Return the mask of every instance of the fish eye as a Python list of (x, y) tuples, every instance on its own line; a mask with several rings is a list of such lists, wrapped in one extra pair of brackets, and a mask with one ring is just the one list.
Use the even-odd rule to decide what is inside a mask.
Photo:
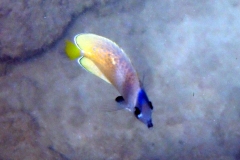
[(138, 118), (140, 118), (137, 116), (139, 116), (141, 112), (139, 108), (137, 107), (135, 107), (134, 115)]
[(153, 106), (150, 100), (148, 103), (150, 108), (153, 110)]

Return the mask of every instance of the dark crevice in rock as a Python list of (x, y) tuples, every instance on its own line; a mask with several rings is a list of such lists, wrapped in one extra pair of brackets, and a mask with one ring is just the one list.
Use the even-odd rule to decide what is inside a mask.
[(48, 146), (48, 149), (58, 155), (58, 157), (59, 157), (63, 160), (70, 160), (70, 158), (69, 158), (65, 155), (62, 153), (58, 151), (52, 146)]
[(66, 37), (67, 32), (69, 28), (73, 25), (75, 21), (79, 16), (83, 16), (88, 12), (97, 12), (97, 10), (101, 10), (101, 7), (103, 7), (103, 5), (111, 5), (113, 4), (115, 0), (111, 0), (108, 2), (106, 2), (107, 4), (96, 3), (94, 4), (90, 7), (86, 7), (81, 10), (81, 12), (73, 13), (71, 16), (69, 23), (66, 24), (63, 28), (64, 28), (62, 32), (59, 37), (58, 37), (49, 44), (44, 45), (40, 48), (35, 50), (29, 51), (28, 50), (27, 54), (22, 55), (19, 57), (13, 57), (6, 55), (0, 52), (0, 55), (4, 55), (1, 57), (0, 58), (0, 63), (17, 64), (26, 62), (36, 58), (40, 57), (46, 52), (51, 49), (55, 47), (58, 42), (63, 40), (64, 37)]

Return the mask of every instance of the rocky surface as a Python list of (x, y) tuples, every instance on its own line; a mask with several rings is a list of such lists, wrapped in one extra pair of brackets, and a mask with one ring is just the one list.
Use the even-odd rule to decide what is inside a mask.
[(52, 47), (62, 36), (64, 32), (72, 20), (80, 14), (82, 14), (85, 10), (95, 7), (103, 5), (110, 0), (104, 0), (100, 1), (94, 0), (78, 0), (74, 1), (64, 0), (44, 1), (40, 0), (28, 0), (30, 1), (21, 0), (17, 2), (13, 1), (3, 0), (0, 3), (0, 34), (1, 38), (0, 43), (0, 60), (19, 60), (27, 58), (43, 52), (48, 48), (46, 47)]
[[(113, 2), (95, 6), (88, 9), (76, 16), (74, 20), (59, 16), (60, 21), (66, 21), (66, 31), (60, 27), (56, 29), (65, 32), (51, 39), (52, 45), (28, 59), (9, 63), (2, 59), (0, 67), (0, 124), (2, 128), (0, 132), (0, 159), (62, 159), (66, 160), (91, 159), (154, 159), (236, 160), (240, 158), (240, 80), (240, 56), (239, 36), (240, 32), (240, 3), (234, 0), (224, 1), (177, 1), (153, 0), (142, 2), (124, 0), (126, 1)], [(114, 98), (119, 95), (113, 87), (85, 71), (77, 63), (68, 60), (64, 53), (64, 39), (72, 39), (75, 34), (83, 32), (91, 32), (105, 36), (115, 41), (128, 53), (141, 78), (144, 77), (144, 85), (154, 106), (153, 120), (154, 128), (149, 130), (131, 114), (124, 110), (114, 111)], [(20, 49), (15, 49), (11, 54), (17, 57), (30, 53), (25, 51), (20, 54)], [(44, 45), (39, 44), (40, 51)], [(4, 11), (0, 10), (2, 16)]]

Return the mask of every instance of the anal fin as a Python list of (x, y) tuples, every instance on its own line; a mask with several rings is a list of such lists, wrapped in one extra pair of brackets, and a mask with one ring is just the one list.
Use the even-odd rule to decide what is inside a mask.
[(81, 57), (80, 59), (79, 57), (79, 61), (78, 59), (80, 65), (85, 69), (95, 75), (108, 83), (112, 84), (110, 82), (105, 76), (94, 63), (93, 61), (85, 57)]

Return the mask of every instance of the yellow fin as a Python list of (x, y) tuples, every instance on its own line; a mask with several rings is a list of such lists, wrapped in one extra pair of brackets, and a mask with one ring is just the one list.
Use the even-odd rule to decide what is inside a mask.
[(81, 53), (80, 49), (73, 43), (71, 41), (67, 40), (66, 39), (66, 44), (65, 49), (66, 55), (70, 58), (68, 59), (73, 60), (78, 58), (82, 55), (79, 53)]
[(94, 63), (94, 62), (89, 59), (85, 57), (81, 57), (79, 60), (79, 64), (85, 69), (98, 77), (102, 79), (108, 83), (112, 84), (110, 82), (99, 69)]

